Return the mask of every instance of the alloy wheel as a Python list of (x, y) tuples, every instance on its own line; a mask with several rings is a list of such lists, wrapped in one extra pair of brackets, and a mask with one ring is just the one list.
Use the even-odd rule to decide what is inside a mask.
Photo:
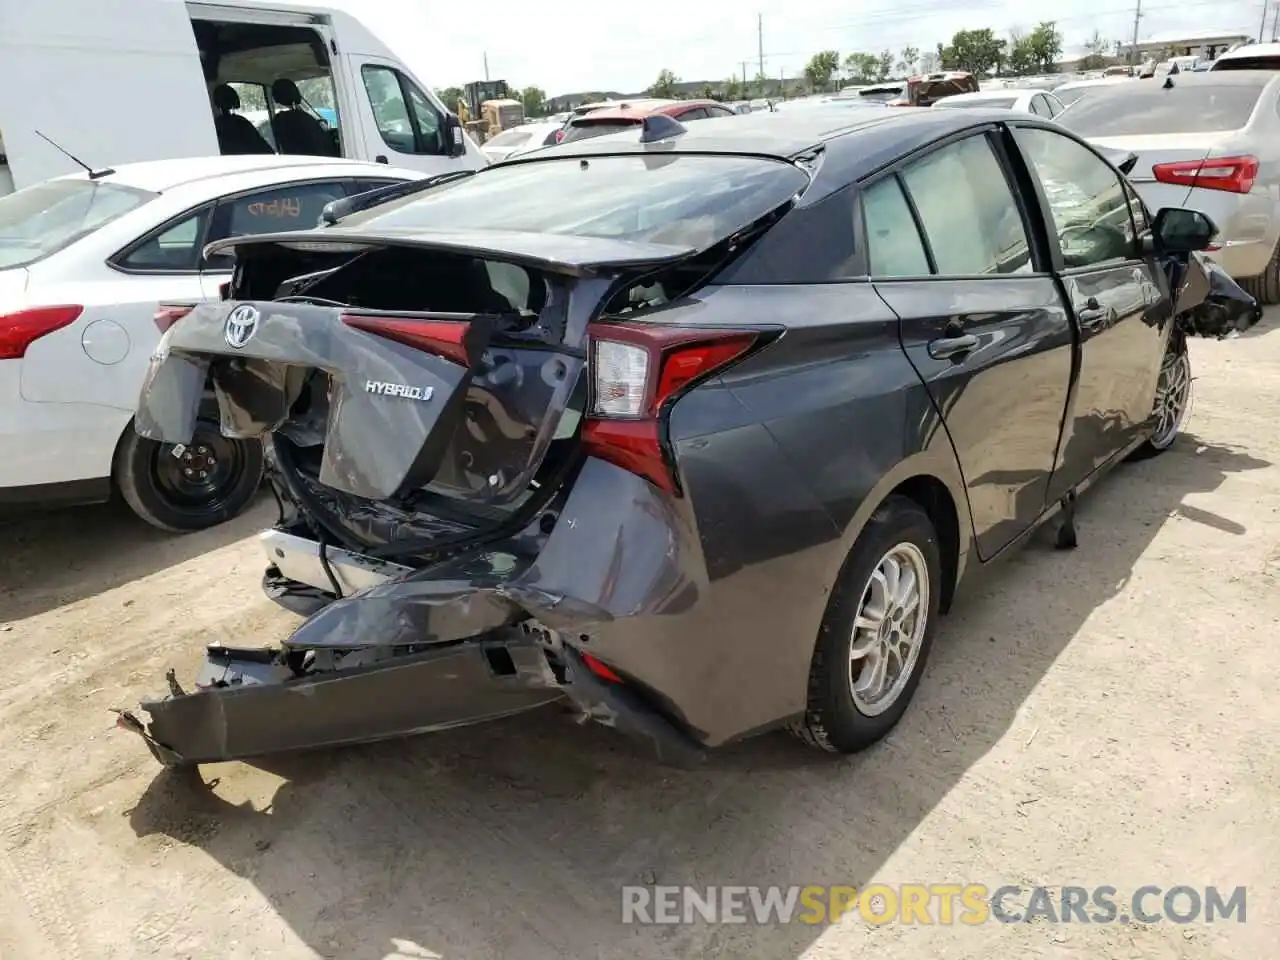
[(855, 620), (849, 658), (850, 689), (856, 709), (866, 716), (877, 716), (891, 708), (908, 684), (918, 662), (927, 624), (930, 586), (928, 568), (923, 554), (913, 543), (903, 542), (890, 549), (876, 566), (863, 592)]
[(1192, 380), (1188, 352), (1183, 349), (1167, 356), (1162, 366), (1157, 388), (1154, 412), (1157, 422), (1157, 426), (1149, 441), (1155, 449), (1164, 449), (1172, 444), (1179, 432), (1188, 411)]

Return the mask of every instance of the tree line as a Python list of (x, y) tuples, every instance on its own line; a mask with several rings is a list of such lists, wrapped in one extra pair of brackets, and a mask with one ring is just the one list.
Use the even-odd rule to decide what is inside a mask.
[[(1044, 21), (1028, 31), (1013, 28), (1006, 37), (999, 37), (991, 27), (957, 31), (948, 43), (938, 43), (934, 51), (907, 46), (896, 52), (886, 49), (878, 53), (854, 52), (843, 55), (837, 50), (823, 50), (810, 56), (799, 79), (810, 93), (828, 92), (844, 84), (870, 84), (917, 74), (957, 69), (980, 75), (1024, 76), (1054, 73), (1063, 50), (1063, 36), (1054, 21)], [(785, 95), (795, 84), (759, 73), (750, 81), (734, 75), (718, 83), (707, 82), (697, 91), (681, 90), (682, 82), (674, 72), (664, 67), (646, 91), (648, 96), (675, 99), (685, 96), (728, 101)], [(1084, 46), (1087, 53), (1079, 65), (1084, 70), (1100, 69), (1119, 58), (1123, 43), (1105, 38), (1096, 30)], [(527, 116), (549, 113), (546, 92), (536, 85), (513, 91), (511, 95), (522, 102)], [(459, 87), (436, 90), (447, 107), (454, 108), (464, 92)], [(594, 95), (586, 94), (584, 102)]]

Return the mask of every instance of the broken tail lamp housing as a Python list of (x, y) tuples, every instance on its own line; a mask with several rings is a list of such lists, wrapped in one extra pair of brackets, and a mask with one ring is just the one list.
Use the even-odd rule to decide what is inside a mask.
[(763, 339), (763, 330), (681, 328), (639, 323), (609, 323), (596, 326), (591, 339), (590, 368), (592, 377), (590, 406), (581, 431), (585, 452), (641, 476), (669, 494), (680, 495), (679, 484), (663, 445), (663, 413), (680, 395), (744, 357)]

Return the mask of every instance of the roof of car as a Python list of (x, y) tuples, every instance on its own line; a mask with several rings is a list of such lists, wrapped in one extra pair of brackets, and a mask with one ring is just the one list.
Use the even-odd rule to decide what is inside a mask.
[(616, 106), (599, 109), (574, 120), (574, 124), (587, 125), (614, 120), (641, 120), (645, 117), (656, 114), (666, 114), (699, 106), (718, 105), (716, 101), (705, 99), (693, 100), (649, 100), (629, 101)]
[(1005, 101), (1047, 92), (1030, 88), (1002, 88), (1004, 89), (987, 90), (951, 95), (938, 102), (940, 103), (953, 102)]
[(551, 161), (557, 158), (670, 153), (749, 155), (784, 159), (797, 158), (826, 145), (820, 178), (836, 185), (864, 177), (900, 156), (954, 132), (995, 122), (1008, 122), (1010, 115), (1007, 109), (979, 107), (962, 111), (906, 107), (882, 110), (831, 108), (778, 113), (750, 113), (690, 124), (680, 137), (648, 144), (642, 143), (634, 129), (589, 139), (567, 142), (509, 159), (494, 167)]
[[(302, 174), (309, 168), (350, 168), (353, 174), (358, 171), (392, 173), (387, 166), (337, 158), (267, 154), (247, 156), (220, 156), (149, 161), (119, 165), (110, 176), (98, 178), (100, 182), (110, 182), (158, 193), (162, 193), (194, 182), (238, 174), (269, 173), (286, 177), (292, 173)], [(77, 173), (59, 179), (85, 179), (88, 173)]]

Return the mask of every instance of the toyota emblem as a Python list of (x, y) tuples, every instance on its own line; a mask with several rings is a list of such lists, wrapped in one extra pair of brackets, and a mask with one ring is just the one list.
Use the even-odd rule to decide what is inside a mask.
[(242, 348), (255, 334), (260, 316), (259, 312), (255, 307), (246, 304), (238, 306), (231, 311), (226, 320), (224, 335), (227, 344), (233, 348), (238, 349)]

